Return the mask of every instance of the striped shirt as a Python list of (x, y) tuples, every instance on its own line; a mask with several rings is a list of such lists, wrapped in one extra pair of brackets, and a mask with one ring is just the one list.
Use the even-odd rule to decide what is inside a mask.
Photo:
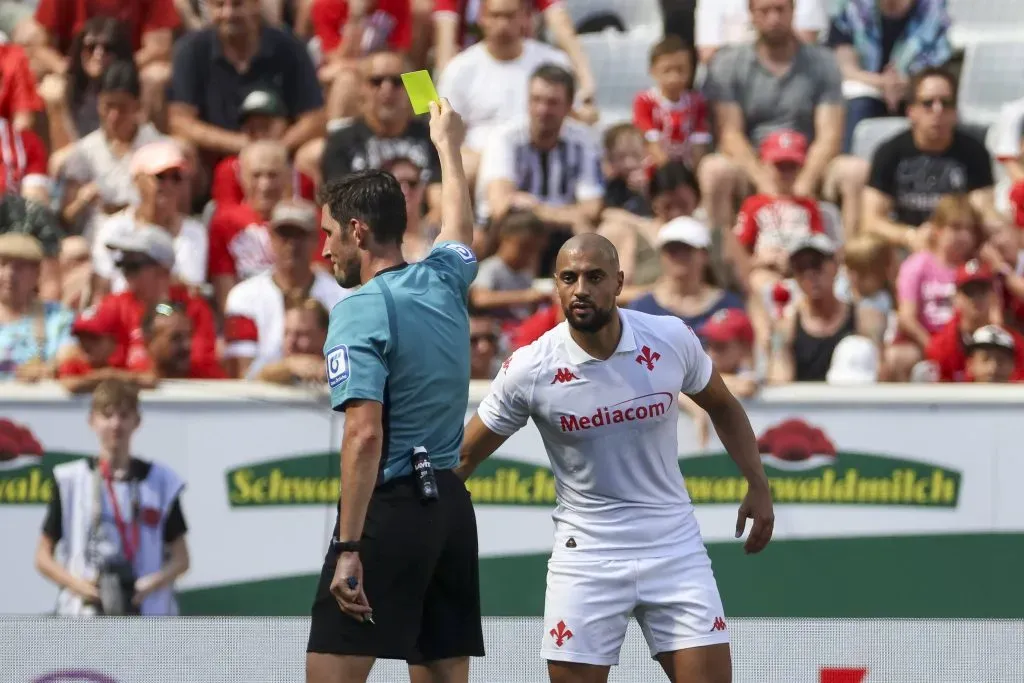
[(528, 119), (508, 124), (495, 130), (483, 151), (477, 189), (477, 197), (481, 220), (486, 220), (490, 213), (486, 200), (487, 187), (493, 182), (503, 180), (512, 182), (518, 191), (529, 193), (542, 203), (553, 206), (565, 206), (602, 197), (604, 192), (600, 166), (601, 156), (600, 147), (595, 135), (590, 128), (572, 119), (566, 119), (562, 126), (558, 143), (551, 150), (539, 150), (531, 144)]

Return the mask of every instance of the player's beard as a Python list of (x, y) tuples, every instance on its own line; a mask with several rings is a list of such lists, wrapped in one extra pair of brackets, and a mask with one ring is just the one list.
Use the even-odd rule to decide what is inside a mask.
[(609, 324), (615, 311), (614, 305), (606, 309), (599, 309), (595, 307), (591, 309), (592, 313), (584, 319), (580, 319), (573, 311), (571, 307), (563, 310), (567, 323), (573, 328), (581, 332), (592, 334), (599, 331)]

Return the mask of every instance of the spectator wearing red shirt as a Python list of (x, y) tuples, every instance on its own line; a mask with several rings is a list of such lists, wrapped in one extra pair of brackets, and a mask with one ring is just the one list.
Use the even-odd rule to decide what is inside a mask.
[[(276, 94), (268, 90), (257, 90), (250, 93), (243, 102), (240, 111), (240, 120), (241, 132), (254, 141), (263, 140), (279, 140), (288, 126), (287, 111)], [(221, 160), (214, 168), (211, 191), (211, 199), (218, 204), (241, 204), (244, 200), (244, 193), (241, 180), (241, 167), (238, 155), (232, 155)], [(297, 171), (293, 171), (291, 179), (292, 198), (314, 201), (316, 192), (315, 182), (308, 176)]]
[(351, 119), (358, 114), (362, 59), (371, 54), (384, 51), (407, 54), (412, 41), (412, 18), (410, 0), (361, 0), (357, 2), (346, 0), (312, 0), (311, 20), (323, 54), (320, 80), (330, 84), (326, 107), (328, 121)]
[(654, 162), (660, 165), (672, 159), (684, 161), (691, 169), (696, 169), (702, 157), (707, 153), (711, 140), (707, 102), (699, 92), (692, 89), (695, 72), (696, 52), (676, 36), (668, 36), (653, 47), (650, 53), (650, 73), (657, 86), (637, 94), (633, 108), (633, 122), (644, 135), (648, 145), (648, 150)]
[(289, 169), (286, 150), (278, 141), (263, 140), (255, 142), (243, 149), (239, 158), (244, 199), (240, 204), (218, 205), (210, 222), (209, 237), (209, 280), (213, 286), (218, 309), (223, 311), (228, 292), (238, 282), (269, 269), (273, 264), (270, 246), (269, 222), (275, 205), (284, 198), (288, 183)]
[(47, 73), (65, 74), (68, 70), (67, 53), (74, 37), (90, 18), (102, 16), (118, 19), (128, 26), (135, 53), (135, 61), (140, 71), (152, 64), (163, 63), (167, 65), (170, 61), (174, 30), (180, 25), (180, 18), (172, 0), (40, 0), (35, 15), (35, 22), (45, 30), (47, 46), (40, 48), (36, 56), (42, 63)]
[[(435, 73), (441, 73), (454, 56), (480, 39), (479, 16), (491, 0), (434, 0), (434, 51)], [(545, 23), (553, 38), (553, 42), (569, 56), (577, 81), (577, 104), (592, 105), (596, 88), (596, 83), (587, 57), (577, 36), (574, 23), (567, 9), (557, 0), (498, 0), (501, 5), (516, 4), (543, 15)], [(589, 106), (577, 109), (587, 123), (594, 123), (599, 116), (596, 108)], [(532, 18), (524, 24), (524, 35), (532, 34), (533, 23)]]
[(124, 381), (138, 381), (130, 371), (110, 366), (110, 360), (117, 350), (117, 333), (119, 320), (113, 307), (102, 308), (95, 306), (80, 313), (76, 318), (72, 327), (72, 334), (77, 338), (78, 346), (75, 354), (59, 364), (57, 373), (61, 383), (70, 393), (91, 393), (100, 382), (109, 379), (116, 379)]
[(19, 130), (10, 120), (0, 117), (0, 194), (7, 192), (20, 193), (24, 198), (48, 205), (51, 193), (51, 184), (48, 175), (48, 154), (44, 143), (33, 130)]
[(227, 379), (226, 375), (214, 358), (208, 357), (197, 359), (191, 350), (194, 342), (193, 325), (185, 305), (179, 302), (170, 301), (157, 304), (146, 311), (143, 317), (141, 326), (147, 354), (139, 357), (129, 368), (155, 380), (166, 379)]
[(795, 131), (781, 130), (767, 136), (760, 147), (759, 154), (766, 167), (773, 174), (778, 194), (756, 194), (746, 199), (741, 207), (733, 233), (738, 244), (733, 254), (738, 272), (746, 280), (753, 295), (750, 298), (750, 312), (759, 345), (765, 348), (771, 325), (770, 309), (767, 305), (774, 287), (789, 273), (789, 248), (811, 234), (825, 233), (821, 212), (816, 202), (810, 198), (794, 196), (794, 186), (806, 161), (808, 142), (805, 136)]
[(193, 294), (184, 286), (172, 284), (171, 275), (175, 256), (173, 239), (165, 230), (151, 226), (140, 226), (122, 235), (107, 245), (116, 251), (115, 261), (127, 280), (127, 291), (103, 297), (96, 315), (113, 315), (117, 320), (115, 336), (119, 345), (111, 358), (110, 366), (135, 370), (146, 367), (148, 357), (143, 335), (142, 324), (144, 313), (159, 303), (175, 303), (181, 306), (192, 323), (191, 357), (196, 366), (207, 366), (216, 359), (216, 333), (213, 312), (203, 299)]
[(513, 351), (524, 346), (527, 346), (555, 327), (565, 319), (563, 310), (556, 297), (555, 302), (551, 305), (541, 309), (524, 320), (509, 334), (510, 350)]
[[(995, 274), (988, 266), (972, 259), (957, 270), (953, 319), (941, 330), (933, 336), (925, 352), (925, 357), (935, 368), (939, 380), (943, 382), (969, 381), (967, 373), (967, 347), (976, 331), (993, 323), (993, 312), (998, 310), (999, 299), (995, 284)], [(1015, 377), (1019, 379), (1024, 368), (1024, 339), (1015, 333), (1011, 333), (1014, 337), (1017, 362)]]
[(17, 131), (31, 130), (34, 125), (36, 114), (44, 108), (44, 103), (38, 92), (27, 54), (21, 46), (11, 43), (0, 42), (0, 118), (8, 119)]

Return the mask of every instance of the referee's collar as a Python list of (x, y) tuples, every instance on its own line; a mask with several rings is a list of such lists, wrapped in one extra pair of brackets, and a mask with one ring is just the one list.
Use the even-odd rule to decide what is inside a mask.
[[(570, 334), (570, 327), (568, 322), (562, 322), (562, 335), (569, 361), (574, 365), (578, 365), (589, 362), (600, 362), (600, 359), (595, 358), (577, 344)], [(616, 309), (621, 323), (621, 337), (613, 355), (624, 353), (631, 353), (637, 350), (636, 342), (633, 331), (626, 317), (620, 309)]]

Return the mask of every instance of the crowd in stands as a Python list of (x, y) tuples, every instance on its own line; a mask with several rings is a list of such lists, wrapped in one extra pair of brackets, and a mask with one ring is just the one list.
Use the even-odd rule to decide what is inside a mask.
[[(1003, 382), (1024, 379), (1024, 100), (1007, 102), (986, 147), (984, 132), (958, 118), (957, 62), (945, 0), (661, 0), (664, 20), (647, 45), (650, 83), (635, 82), (634, 100), (619, 103), (625, 117), (598, 105), (601, 88), (580, 34), (589, 27), (634, 30), (613, 14), (577, 24), (563, 0), (6, 0), (0, 14), (0, 380), (31, 382), (57, 378), (71, 392), (89, 391), (106, 378), (125, 378), (149, 387), (169, 378), (234, 379), (322, 386), (328, 311), (345, 295), (325, 258), (316, 189), (326, 182), (365, 168), (385, 168), (397, 178), (407, 198), (406, 259), (423, 259), (438, 231), (441, 172), (424, 117), (414, 117), (400, 74), (425, 67), (469, 127), (463, 155), (475, 198), (479, 274), (469, 293), (473, 379), (490, 379), (505, 357), (563, 321), (552, 274), (557, 248), (575, 233), (599, 232), (617, 247), (625, 279), (620, 305), (655, 314), (679, 316), (698, 333), (734, 391), (748, 397), (766, 383)], [(896, 123), (873, 149), (857, 148), (861, 133), (874, 119)]]

